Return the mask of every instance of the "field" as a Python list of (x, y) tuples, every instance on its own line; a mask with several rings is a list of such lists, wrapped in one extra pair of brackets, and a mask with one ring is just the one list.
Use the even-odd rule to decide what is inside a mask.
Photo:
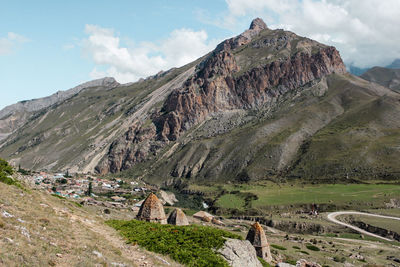
[(190, 189), (204, 192), (206, 196), (211, 198), (216, 197), (218, 198), (214, 206), (228, 209), (233, 208), (241, 209), (245, 208), (245, 196), (252, 195), (253, 199), (247, 202), (246, 208), (254, 208), (259, 209), (268, 208), (276, 206), (286, 206), (284, 207), (312, 204), (324, 204), (339, 208), (354, 208), (358, 209), (379, 208), (383, 208), (388, 201), (392, 198), (400, 198), (400, 185), (390, 184), (321, 184), (317, 185), (291, 184), (284, 184), (280, 185), (270, 182), (248, 185), (235, 185), (229, 184), (210, 187), (206, 186), (194, 185), (190, 186)]
[(396, 220), (389, 219), (376, 217), (367, 216), (359, 215), (352, 215), (355, 221), (360, 221), (368, 224), (374, 226), (392, 231), (400, 234), (400, 222)]

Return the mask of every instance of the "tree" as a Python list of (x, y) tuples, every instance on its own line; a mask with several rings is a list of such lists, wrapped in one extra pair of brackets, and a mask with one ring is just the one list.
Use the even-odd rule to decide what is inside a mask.
[(89, 196), (91, 196), (92, 192), (92, 182), (89, 182), (88, 190), (86, 191), (86, 195)]

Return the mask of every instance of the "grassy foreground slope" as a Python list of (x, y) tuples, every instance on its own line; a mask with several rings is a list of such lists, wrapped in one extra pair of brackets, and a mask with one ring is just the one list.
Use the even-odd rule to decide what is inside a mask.
[[(147, 252), (135, 246), (126, 245), (123, 239), (112, 228), (105, 225), (102, 212), (94, 210), (88, 207), (80, 207), (69, 201), (60, 199), (41, 192), (27, 189), (23, 190), (15, 186), (0, 183), (0, 266), (117, 266), (121, 265), (132, 266), (142, 266), (146, 261), (149, 266), (166, 266), (162, 258)], [(130, 213), (122, 211), (121, 217), (129, 219)], [(113, 210), (112, 216), (107, 218), (119, 218)], [(174, 266), (178, 266), (170, 260), (166, 259)]]

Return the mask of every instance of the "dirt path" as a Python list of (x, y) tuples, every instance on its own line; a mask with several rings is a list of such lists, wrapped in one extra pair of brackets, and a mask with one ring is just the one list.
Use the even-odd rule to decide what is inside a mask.
[(332, 222), (352, 229), (362, 234), (368, 235), (374, 237), (384, 240), (389, 241), (393, 241), (393, 240), (371, 233), (360, 228), (344, 222), (337, 220), (336, 217), (342, 215), (359, 215), (375, 217), (383, 218), (387, 219), (391, 219), (400, 221), (399, 217), (388, 216), (375, 214), (361, 212), (349, 211), (340, 211), (338, 212), (333, 212), (328, 214), (327, 216), (328, 220)]

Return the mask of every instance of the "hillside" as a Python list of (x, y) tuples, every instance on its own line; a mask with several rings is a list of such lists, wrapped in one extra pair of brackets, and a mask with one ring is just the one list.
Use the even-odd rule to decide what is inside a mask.
[(49, 107), (53, 105), (61, 102), (86, 89), (93, 87), (102, 87), (111, 88), (116, 86), (119, 84), (112, 78), (103, 78), (84, 83), (73, 88), (65, 91), (59, 91), (52, 95), (47, 97), (30, 100), (22, 101), (12, 105), (6, 107), (0, 111), (0, 141), (5, 138), (12, 133), (25, 124), (34, 113), (38, 111)]
[(156, 184), (217, 181), (242, 181), (266, 179), (274, 180), (298, 178), (321, 181), (384, 179), (397, 179), (400, 172), (397, 162), (400, 152), (397, 146), (400, 136), (399, 93), (348, 74), (337, 49), (286, 31), (269, 29), (261, 19), (255, 19), (248, 30), (219, 44), (214, 51), (192, 63), (180, 68), (171, 70), (130, 85), (121, 85), (111, 88), (100, 87), (82, 91), (62, 102), (37, 112), (21, 127), (0, 144), (0, 155), (26, 168), (94, 172), (105, 174), (123, 171), (128, 176), (139, 176)]
[(133, 218), (132, 214), (123, 210), (119, 211), (112, 210), (112, 215), (104, 215), (101, 208), (89, 207), (82, 207), (75, 202), (55, 197), (47, 193), (25, 187), (23, 189), (0, 182), (0, 266), (135, 266), (180, 266), (168, 258), (145, 251), (137, 246), (129, 245), (111, 228), (105, 225), (104, 221), (110, 219)]
[[(389, 68), (375, 67), (370, 69), (362, 75), (360, 77), (371, 82), (373, 82), (389, 88), (394, 90), (400, 92), (400, 65), (399, 68), (395, 69), (396, 68)], [(392, 65), (397, 66), (394, 64), (398, 61), (395, 61)]]

